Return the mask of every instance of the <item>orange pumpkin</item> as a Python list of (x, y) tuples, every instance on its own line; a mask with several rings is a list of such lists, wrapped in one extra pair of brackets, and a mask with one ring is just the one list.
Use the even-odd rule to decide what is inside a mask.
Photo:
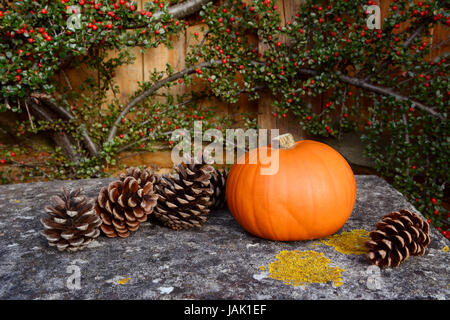
[(261, 175), (261, 168), (268, 165), (258, 159), (250, 165), (248, 160), (259, 150), (255, 149), (245, 154), (245, 164), (234, 164), (228, 176), (226, 187), (226, 196), (229, 209), (239, 224), (251, 234), (266, 239), (284, 241), (317, 239), (333, 234), (341, 228), (351, 215), (356, 199), (356, 184), (353, 172), (346, 160), (336, 151), (328, 145), (314, 141), (306, 140), (295, 142), (290, 135), (292, 143), (288, 145), (280, 143), (281, 148), (277, 149), (266, 146), (269, 156), (278, 155), (279, 163), (278, 172), (272, 175)]

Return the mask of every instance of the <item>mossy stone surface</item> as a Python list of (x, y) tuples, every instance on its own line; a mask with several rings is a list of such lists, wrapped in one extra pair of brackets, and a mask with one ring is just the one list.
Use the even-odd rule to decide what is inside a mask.
[[(95, 197), (102, 186), (106, 185), (112, 179), (94, 179), (87, 180), (8, 185), (0, 186), (0, 299), (278, 299), (450, 299), (450, 252), (443, 250), (450, 243), (435, 229), (431, 227), (431, 242), (424, 256), (408, 258), (400, 267), (393, 269), (380, 269), (367, 263), (363, 255), (345, 254), (318, 240), (289, 242), (268, 241), (254, 237), (243, 230), (227, 210), (212, 212), (206, 223), (201, 229), (176, 231), (146, 222), (127, 239), (100, 237), (85, 250), (74, 253), (59, 252), (48, 245), (45, 239), (39, 233), (42, 229), (39, 219), (44, 215), (44, 208), (52, 195), (58, 192), (61, 187), (83, 187), (87, 195)], [(338, 233), (358, 229), (371, 230), (383, 215), (402, 208), (416, 210), (402, 195), (383, 180), (375, 176), (356, 176), (357, 186), (357, 201), (351, 217)], [(342, 268), (342, 284), (335, 286), (332, 281), (325, 283), (309, 283), (303, 286), (288, 285), (279, 280), (271, 278), (268, 270), (260, 267), (269, 265), (282, 250), (317, 251), (330, 259), (330, 267)]]

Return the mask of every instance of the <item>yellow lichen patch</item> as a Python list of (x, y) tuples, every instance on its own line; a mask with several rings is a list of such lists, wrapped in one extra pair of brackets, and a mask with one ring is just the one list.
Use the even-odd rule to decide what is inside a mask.
[(117, 281), (117, 283), (122, 285), (126, 284), (129, 280), (132, 280), (129, 278), (124, 278), (122, 279)]
[(265, 269), (266, 271), (265, 266), (260, 266), (258, 269), (262, 271), (265, 271)]
[(443, 249), (443, 252), (449, 252), (450, 248), (449, 250), (449, 246), (445, 246)]
[(365, 246), (365, 242), (370, 239), (368, 231), (361, 229), (355, 229), (348, 232), (343, 232), (339, 234), (333, 235), (321, 240), (323, 244), (334, 247), (336, 251), (346, 254), (352, 254), (357, 255), (364, 254), (368, 252), (367, 248)]
[(322, 254), (311, 250), (305, 251), (301, 251), (295, 250), (291, 251), (283, 250), (276, 256), (276, 260), (269, 264), (269, 276), (274, 279), (283, 281), (286, 285), (299, 286), (309, 283), (327, 283), (331, 280), (336, 287), (342, 285), (343, 283), (341, 276), (341, 272), (345, 271), (344, 269), (329, 266), (330, 260)]

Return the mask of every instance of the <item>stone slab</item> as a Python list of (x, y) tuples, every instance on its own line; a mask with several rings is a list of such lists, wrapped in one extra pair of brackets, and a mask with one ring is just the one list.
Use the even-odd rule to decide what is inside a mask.
[[(39, 233), (42, 227), (39, 221), (51, 196), (64, 185), (68, 187), (82, 186), (88, 196), (95, 196), (103, 185), (107, 184), (112, 179), (94, 179), (88, 180), (6, 185), (0, 187), (0, 299), (259, 299), (263, 300), (294, 299), (450, 299), (449, 254), (442, 249), (450, 243), (432, 227), (431, 232), (431, 242), (425, 256), (410, 258), (396, 269), (379, 269), (368, 264), (362, 255), (345, 255), (328, 246), (312, 246), (313, 241), (280, 242), (263, 240), (250, 235), (240, 227), (227, 210), (213, 212), (205, 225), (199, 230), (175, 231), (145, 222), (140, 229), (127, 239), (100, 237), (84, 251), (73, 253), (61, 253), (47, 245), (46, 241)], [(346, 269), (342, 274), (343, 284), (335, 288), (331, 283), (300, 286), (290, 286), (269, 277), (267, 271), (262, 271), (257, 267), (269, 264), (281, 250), (314, 250), (322, 252), (331, 260), (331, 265)], [(371, 230), (382, 216), (390, 211), (404, 208), (416, 210), (402, 195), (383, 180), (374, 176), (356, 176), (357, 186), (357, 201), (352, 215), (340, 232), (361, 229)], [(378, 276), (377, 285), (370, 285), (373, 275)], [(74, 280), (79, 275), (80, 283)]]

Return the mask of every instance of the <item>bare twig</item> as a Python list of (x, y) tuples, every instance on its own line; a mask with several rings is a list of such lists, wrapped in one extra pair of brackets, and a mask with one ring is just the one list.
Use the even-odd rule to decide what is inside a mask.
[[(80, 162), (80, 155), (76, 152), (74, 147), (68, 136), (59, 132), (53, 131), (53, 139), (58, 146), (60, 146), (64, 153), (68, 156), (70, 160), (77, 164)], [(41, 118), (43, 120), (53, 123), (55, 121), (50, 113), (48, 113), (42, 105), (40, 105), (31, 98), (28, 101), (31, 111), (35, 113), (37, 117)]]
[[(417, 37), (423, 32), (425, 31), (427, 27), (425, 23), (419, 26), (414, 32), (412, 32), (408, 39), (403, 43), (403, 48), (407, 48), (415, 39)], [(368, 81), (374, 74), (376, 75), (378, 74), (383, 70), (390, 64), (392, 60), (391, 58), (387, 58), (387, 59), (383, 61), (375, 72), (369, 74), (363, 78), (364, 81)], [(358, 76), (363, 73), (361, 70), (356, 77), (360, 77)]]
[[(53, 100), (51, 96), (46, 94), (40, 93), (32, 93), (30, 96), (39, 100), (43, 102), (47, 105), (54, 111), (67, 120), (76, 120), (75, 116), (71, 113), (61, 106), (57, 105)], [(91, 156), (98, 157), (98, 147), (93, 141), (84, 125), (80, 127), (81, 133), (84, 142)]]
[(199, 44), (196, 51), (195, 55), (199, 55), (198, 54), (203, 46), (210, 32), (210, 30), (209, 30), (207, 31), (206, 31), (202, 40)]
[[(188, 0), (169, 7), (168, 10), (169, 14), (175, 19), (182, 18), (193, 14), (201, 9), (203, 5), (204, 5), (213, 0)], [(153, 14), (151, 22), (154, 23), (160, 20), (162, 15), (162, 11), (158, 11)], [(127, 25), (127, 29), (138, 29), (143, 28), (147, 26), (146, 24), (138, 24), (140, 25), (128, 26)]]
[(9, 102), (7, 98), (5, 98), (4, 101), (6, 109), (9, 110), (11, 109), (11, 105), (10, 107)]
[(31, 116), (28, 105), (26, 100), (24, 101), (28, 116), (31, 126), (31, 128), (34, 130), (35, 129), (32, 117)]
[(183, 70), (179, 72), (175, 73), (168, 77), (156, 83), (148, 89), (140, 94), (127, 104), (127, 105), (118, 116), (110, 130), (110, 132), (106, 141), (109, 142), (113, 140), (117, 133), (118, 127), (122, 120), (130, 111), (133, 108), (146, 99), (156, 91), (163, 87), (166, 84), (193, 73), (198, 69), (202, 68), (209, 67), (220, 62), (220, 60), (211, 60), (211, 61), (200, 63), (199, 65), (190, 67)]
[(381, 87), (374, 84), (372, 84), (360, 79), (344, 75), (340, 75), (339, 78), (342, 81), (349, 84), (386, 96), (390, 96), (395, 98), (401, 101), (409, 102), (414, 105), (418, 108), (434, 116), (436, 116), (444, 120), (446, 119), (440, 114), (433, 109), (427, 106), (420, 102), (398, 93), (394, 91), (390, 88)]
[(64, 70), (65, 69), (61, 69), (61, 71), (69, 88), (71, 89), (69, 90), (73, 90), (73, 88), (69, 79), (67, 75)]

